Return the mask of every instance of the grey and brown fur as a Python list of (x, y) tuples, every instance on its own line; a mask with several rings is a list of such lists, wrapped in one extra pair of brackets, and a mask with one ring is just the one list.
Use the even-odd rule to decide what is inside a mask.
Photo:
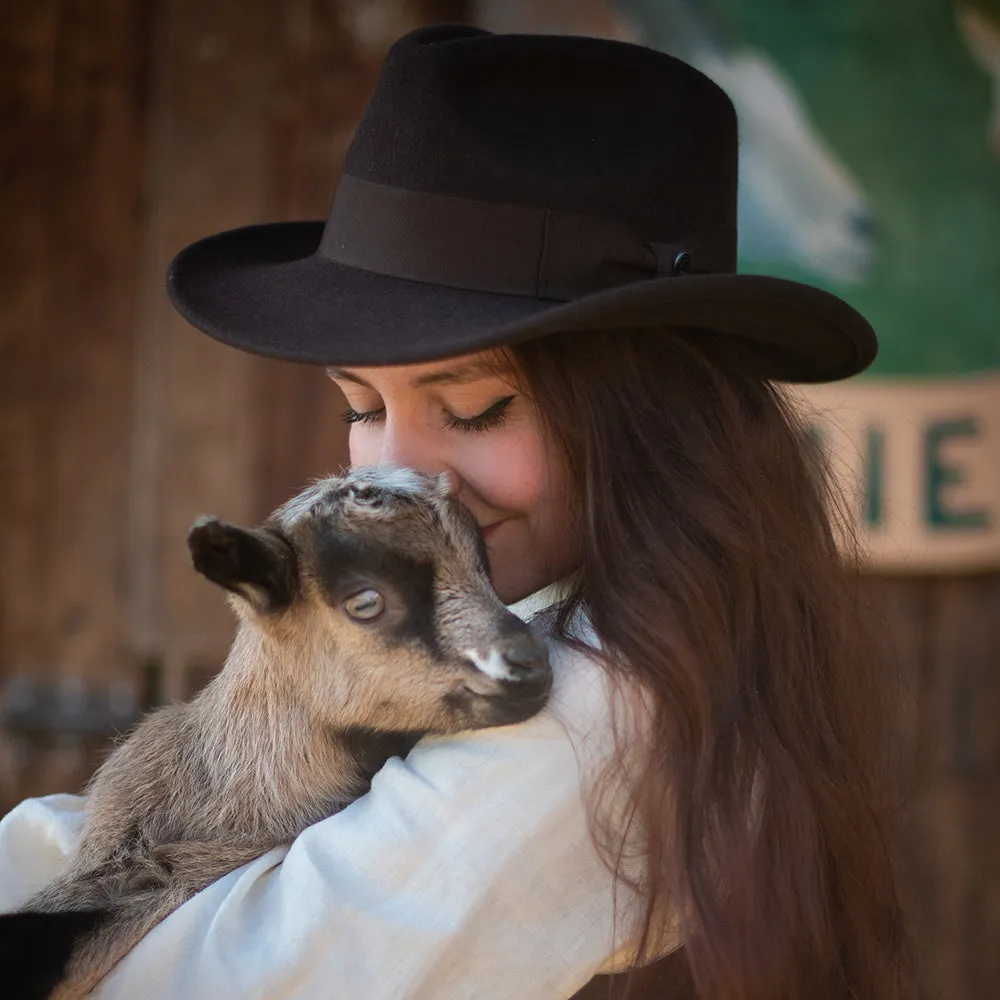
[[(490, 583), (485, 551), (471, 513), (447, 495), (447, 480), (398, 470), (360, 470), (316, 483), (253, 530), (204, 519), (193, 527), (188, 539), (196, 569), (231, 592), (239, 629), (223, 669), (193, 701), (156, 710), (116, 749), (92, 779), (82, 840), (64, 872), (13, 915), (0, 916), (0, 981), (18, 997), (78, 998), (87, 994), (138, 941), (175, 908), (210, 883), (342, 808), (368, 789), (373, 773), (394, 753), (405, 753), (421, 735), (521, 722), (542, 708), (552, 683), (545, 647), (497, 598)], [(351, 596), (367, 590), (379, 592), (385, 609), (372, 620), (356, 621), (345, 610)]]

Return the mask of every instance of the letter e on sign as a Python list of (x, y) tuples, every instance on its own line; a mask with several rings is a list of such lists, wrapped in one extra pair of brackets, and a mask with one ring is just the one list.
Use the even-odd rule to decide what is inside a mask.
[(989, 511), (973, 506), (962, 507), (954, 496), (955, 490), (967, 481), (966, 467), (959, 457), (946, 453), (946, 444), (963, 439), (967, 442), (979, 442), (979, 422), (971, 415), (960, 418), (932, 422), (926, 428), (924, 438), (925, 468), (925, 515), (928, 528), (932, 530), (962, 529), (967, 530), (984, 530), (990, 527)]

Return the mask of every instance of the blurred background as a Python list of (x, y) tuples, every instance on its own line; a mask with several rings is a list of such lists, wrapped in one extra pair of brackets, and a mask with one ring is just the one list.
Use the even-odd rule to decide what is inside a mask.
[(741, 128), (740, 268), (798, 278), (842, 294), (872, 321), (884, 345), (873, 372), (841, 384), (799, 391), (821, 445), (841, 472), (869, 558), (866, 586), (893, 641), (913, 698), (900, 704), (900, 722), (919, 738), (918, 782), (899, 820), (904, 885), (929, 989), (939, 1000), (988, 1000), (1000, 981), (1000, 0), (412, 0), (3, 0), (0, 32), (0, 814), (27, 796), (79, 790), (113, 736), (152, 705), (193, 694), (221, 665), (234, 629), (223, 597), (190, 569), (184, 536), (198, 514), (253, 523), (315, 476), (336, 471), (347, 458), (340, 398), (319, 370), (241, 355), (192, 330), (171, 310), (162, 283), (167, 262), (183, 245), (210, 232), (261, 221), (325, 217), (347, 145), (391, 41), (421, 23), (465, 20), (496, 30), (582, 33), (640, 41), (678, 55), (713, 77), (735, 100)]

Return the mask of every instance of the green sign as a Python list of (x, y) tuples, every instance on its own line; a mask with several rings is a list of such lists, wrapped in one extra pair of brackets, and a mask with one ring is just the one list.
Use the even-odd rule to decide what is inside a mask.
[(622, 0), (613, 6), (632, 24), (636, 39), (672, 53), (699, 67), (728, 91), (737, 108), (741, 131), (740, 270), (778, 275), (821, 286), (845, 298), (873, 323), (882, 346), (872, 374), (959, 374), (1000, 368), (1000, 109), (1000, 0), (956, 4), (933, 0)]

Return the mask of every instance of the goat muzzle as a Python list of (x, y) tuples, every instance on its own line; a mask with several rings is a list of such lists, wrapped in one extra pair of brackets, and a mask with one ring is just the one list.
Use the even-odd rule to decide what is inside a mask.
[(542, 640), (529, 632), (519, 632), (494, 642), (485, 653), (475, 650), (467, 650), (466, 657), (475, 668), (480, 680), (466, 684), (468, 689), (486, 697), (497, 707), (508, 704), (514, 716), (525, 718), (541, 707), (550, 692), (553, 678), (548, 649)]

